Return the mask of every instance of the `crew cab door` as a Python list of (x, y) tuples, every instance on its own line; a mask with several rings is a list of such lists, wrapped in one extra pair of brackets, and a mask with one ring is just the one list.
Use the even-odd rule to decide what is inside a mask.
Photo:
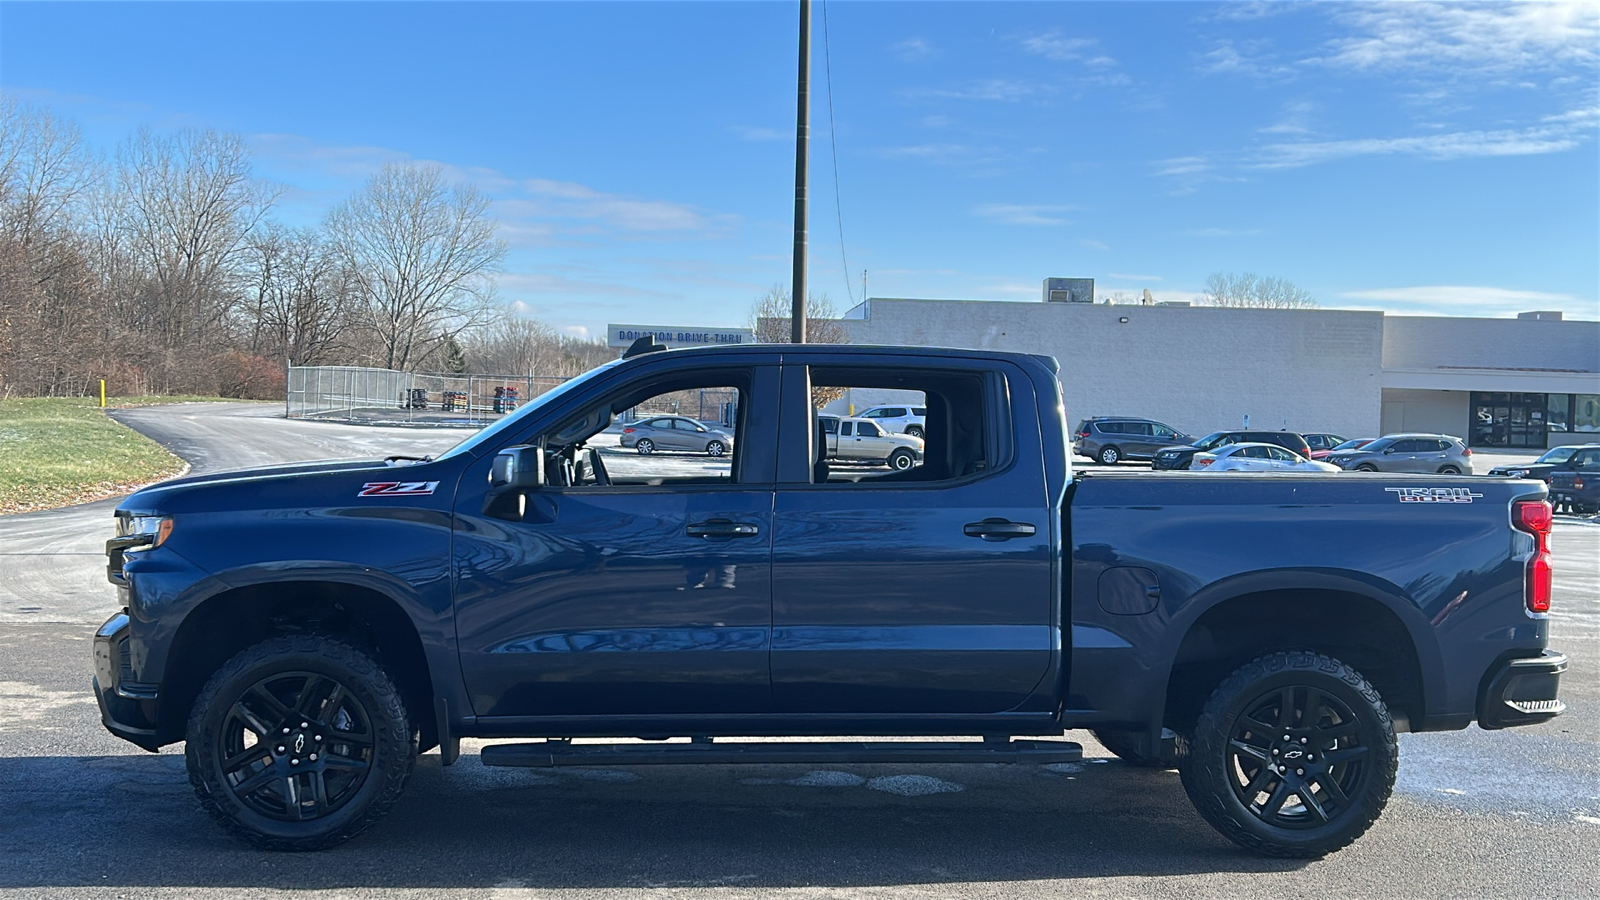
[[(461, 666), (477, 716), (508, 717), (750, 713), (770, 711), (770, 548), (778, 369), (776, 365), (685, 365), (666, 361), (569, 398), (506, 438), (465, 470), (457, 496), (452, 565)], [(737, 391), (737, 422), (731, 455), (713, 460), (640, 454), (620, 448), (616, 433), (580, 434), (593, 424), (631, 407), (642, 412), (705, 389)], [(544, 447), (545, 483), (497, 507), (487, 478), (496, 449), (530, 445)], [(569, 452), (573, 434), (587, 438), (579, 453)], [(596, 450), (604, 477), (591, 465)]]
[[(1049, 669), (1058, 642), (1053, 624), (1053, 526), (1041, 457), (1036, 397), (1027, 376), (1006, 364), (938, 357), (922, 362), (903, 356), (853, 356), (848, 366), (785, 365), (778, 483), (774, 497), (773, 629), (772, 682), (776, 710), (799, 713), (991, 713), (1015, 709), (1031, 695)], [(927, 394), (926, 462), (905, 471), (817, 464), (812, 412), (821, 401), (847, 387), (919, 390)]]

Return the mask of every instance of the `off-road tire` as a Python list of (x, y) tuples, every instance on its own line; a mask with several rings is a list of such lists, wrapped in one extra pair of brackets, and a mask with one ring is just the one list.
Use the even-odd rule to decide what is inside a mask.
[(1101, 464), (1106, 465), (1115, 465), (1122, 459), (1119, 449), (1114, 446), (1107, 446), (1100, 449), (1096, 457)]
[(1127, 764), (1140, 768), (1171, 769), (1178, 767), (1187, 751), (1187, 740), (1181, 735), (1177, 736), (1171, 751), (1155, 756), (1150, 756), (1139, 752), (1139, 737), (1135, 732), (1106, 729), (1096, 729), (1091, 731), (1097, 741)]
[[(1248, 850), (1269, 857), (1317, 858), (1347, 846), (1370, 827), (1385, 807), (1394, 785), (1399, 751), (1390, 714), (1376, 690), (1353, 668), (1331, 657), (1304, 650), (1263, 655), (1235, 671), (1212, 693), (1198, 719), (1180, 773), (1185, 790), (1201, 815), (1224, 836)], [(1319, 800), (1310, 804), (1293, 789), (1298, 784)], [(1281, 775), (1266, 770), (1274, 758), (1285, 766)], [(1276, 708), (1277, 721), (1262, 721)], [(1289, 796), (1300, 801), (1291, 809), (1286, 802)]]
[[(228, 831), (258, 848), (281, 851), (312, 851), (339, 845), (367, 829), (387, 813), (401, 793), (417, 755), (417, 738), (398, 689), (374, 659), (348, 643), (331, 637), (304, 634), (273, 637), (239, 652), (216, 672), (196, 697), (187, 725), (185, 757), (190, 780), (202, 807)], [(268, 815), (237, 794), (225, 775), (223, 755), (245, 696), (263, 685), (291, 684), (307, 675), (330, 681), (346, 693), (335, 699), (331, 691), (319, 707), (346, 722), (364, 717), (363, 732), (350, 731), (350, 741), (341, 742), (332, 728), (321, 745), (323, 758), (316, 780), (325, 794), (321, 801), (313, 797), (313, 818), (295, 821)], [(342, 757), (335, 745), (364, 758), (365, 771), (358, 782), (344, 781), (348, 795), (335, 804), (328, 790), (333, 759)], [(281, 767), (282, 755), (270, 759), (247, 763), (248, 767), (267, 762), (262, 769), (245, 771), (266, 777), (270, 786), (284, 780), (266, 773), (292, 771)], [(308, 767), (317, 767), (306, 756), (320, 745), (309, 742), (299, 761)], [(269, 754), (275, 747), (261, 734), (254, 745)], [(316, 803), (327, 802), (332, 808), (324, 814), (317, 814)], [(312, 684), (322, 684), (307, 677), (304, 694), (314, 694)], [(306, 717), (321, 738), (314, 713)], [(356, 749), (361, 740), (371, 741), (369, 750)], [(308, 778), (314, 773), (297, 769), (300, 778)], [(293, 806), (303, 816), (303, 802)], [(278, 793), (287, 802), (286, 789)], [(285, 816), (291, 805), (284, 801)]]

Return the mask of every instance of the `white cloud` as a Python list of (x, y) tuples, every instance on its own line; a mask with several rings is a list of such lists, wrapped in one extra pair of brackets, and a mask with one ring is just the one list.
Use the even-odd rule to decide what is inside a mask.
[(709, 218), (689, 205), (664, 201), (642, 200), (601, 192), (580, 184), (535, 178), (521, 181), (522, 188), (532, 199), (511, 199), (499, 201), (496, 209), (508, 215), (531, 219), (549, 218), (591, 221), (616, 229), (639, 232), (680, 232), (705, 230), (712, 224)]
[(1257, 235), (1263, 233), (1261, 229), (1231, 229), (1216, 227), (1210, 227), (1183, 232), (1186, 236), (1203, 237), (1228, 237)]
[(1354, 34), (1328, 41), (1326, 54), (1306, 61), (1365, 72), (1405, 69), (1434, 70), (1445, 68), (1518, 73), (1577, 65), (1590, 66), (1600, 57), (1600, 6), (1590, 3), (1449, 4), (1420, 2), (1376, 4), (1347, 4), (1334, 7), (1336, 20), (1350, 27)]
[(1198, 174), (1210, 171), (1212, 167), (1211, 163), (1203, 157), (1193, 156), (1172, 158), (1158, 161), (1158, 169), (1154, 174), (1158, 176), (1173, 176)]
[(1059, 214), (1074, 209), (1069, 205), (1025, 205), (1003, 204), (983, 204), (973, 208), (972, 214), (1004, 224), (1039, 226), (1057, 226), (1071, 224), (1068, 220), (1061, 218)]
[(1569, 316), (1590, 320), (1600, 319), (1600, 300), (1580, 298), (1569, 294), (1499, 288), (1487, 286), (1439, 285), (1369, 289), (1340, 293), (1341, 297), (1360, 302), (1350, 305), (1356, 308), (1374, 308), (1394, 312), (1428, 315), (1508, 316), (1536, 309), (1560, 310)]
[(1082, 37), (1071, 38), (1065, 37), (1058, 31), (1049, 32), (1021, 39), (1020, 43), (1027, 52), (1055, 61), (1078, 61), (1090, 67), (1103, 67), (1115, 65), (1115, 60), (1097, 50), (1099, 39)]
[(1010, 79), (997, 78), (982, 81), (958, 88), (932, 88), (918, 89), (907, 92), (907, 96), (913, 99), (948, 99), (993, 101), (1013, 103), (1055, 92), (1051, 86)]
[(891, 46), (890, 50), (896, 58), (903, 62), (918, 62), (940, 56), (938, 49), (924, 38), (914, 37), (899, 42)]
[(1308, 101), (1295, 101), (1286, 104), (1278, 121), (1271, 125), (1257, 129), (1262, 134), (1286, 134), (1293, 135), (1311, 133), (1310, 120), (1316, 106)]
[(1300, 167), (1354, 156), (1397, 155), (1415, 156), (1432, 160), (1445, 160), (1474, 157), (1537, 155), (1569, 150), (1590, 137), (1592, 114), (1578, 111), (1572, 118), (1550, 116), (1544, 124), (1518, 130), (1473, 131), (1392, 138), (1377, 138), (1279, 143), (1266, 146), (1256, 157), (1252, 167), (1272, 169)]

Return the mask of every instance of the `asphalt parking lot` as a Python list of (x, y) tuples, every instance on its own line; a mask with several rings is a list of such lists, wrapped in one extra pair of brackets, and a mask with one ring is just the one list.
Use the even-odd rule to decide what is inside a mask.
[[(0, 895), (20, 897), (242, 897), (292, 891), (308, 897), (793, 897), (797, 898), (972, 897), (1592, 897), (1595, 860), (1600, 857), (1600, 525), (1563, 519), (1555, 531), (1556, 593), (1552, 643), (1573, 659), (1562, 686), (1569, 713), (1545, 725), (1510, 731), (1403, 735), (1399, 785), (1387, 811), (1366, 838), (1322, 861), (1267, 861), (1244, 854), (1204, 825), (1184, 796), (1175, 774), (1125, 767), (1082, 733), (1084, 763), (1048, 766), (688, 766), (536, 771), (485, 768), (471, 744), (459, 764), (447, 770), (429, 753), (394, 812), (372, 832), (336, 850), (303, 856), (254, 852), (221, 834), (192, 800), (178, 747), (149, 755), (104, 733), (89, 690), (89, 634), (114, 606), (101, 556), (111, 504), (0, 518)], [(391, 429), (286, 421), (257, 406), (154, 407), (118, 415), (191, 460), (197, 471), (308, 458), (438, 452), (463, 436), (459, 429)]]

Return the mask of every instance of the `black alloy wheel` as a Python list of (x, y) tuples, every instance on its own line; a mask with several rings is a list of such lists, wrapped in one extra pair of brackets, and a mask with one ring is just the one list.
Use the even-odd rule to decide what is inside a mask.
[(636, 444), (636, 451), (641, 455), (648, 455), (654, 452), (654, 446), (653, 441), (647, 438), (640, 438)]
[(1106, 446), (1099, 451), (1098, 460), (1105, 465), (1114, 465), (1118, 463), (1121, 457), (1118, 448), (1111, 446)]
[(261, 848), (279, 850), (317, 850), (341, 843), (378, 821), (397, 798), (411, 769), (417, 744), (397, 689), (370, 656), (341, 641), (306, 634), (269, 639), (240, 653), (222, 667), (199, 694), (188, 724), (186, 759), (191, 782), (203, 807), (229, 830)]
[(1196, 726), (1189, 753), (1181, 765), (1182, 783), (1198, 811), (1223, 835), (1251, 851), (1273, 857), (1319, 857), (1347, 846), (1370, 827), (1386, 804), (1393, 787), (1398, 760), (1398, 748), (1391, 717), (1374, 688), (1354, 669), (1328, 656), (1303, 651), (1277, 653), (1258, 658), (1233, 673), (1211, 696)]
[(724, 444), (720, 441), (716, 440), (711, 440), (706, 447), (706, 452), (709, 456), (716, 457), (722, 457), (726, 451)]

